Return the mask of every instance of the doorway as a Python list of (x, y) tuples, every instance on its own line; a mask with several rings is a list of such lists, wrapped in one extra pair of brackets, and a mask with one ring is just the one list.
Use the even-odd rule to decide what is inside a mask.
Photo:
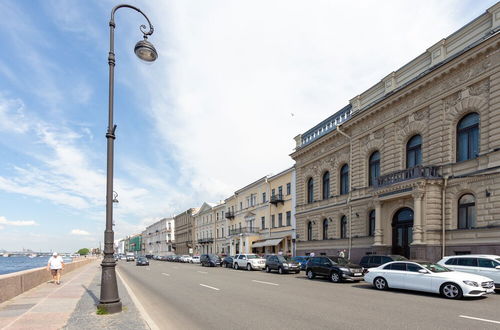
[(403, 208), (398, 210), (394, 216), (392, 222), (393, 232), (392, 241), (393, 239), (392, 249), (392, 253), (403, 256), (410, 259), (410, 245), (413, 240), (413, 210), (409, 208)]

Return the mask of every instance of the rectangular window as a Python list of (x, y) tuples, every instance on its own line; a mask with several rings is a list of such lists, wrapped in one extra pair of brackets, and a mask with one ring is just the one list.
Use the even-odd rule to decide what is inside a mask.
[(262, 203), (265, 203), (266, 201), (266, 194), (264, 191), (262, 194)]
[(286, 214), (286, 224), (287, 226), (291, 226), (291, 211), (287, 211)]
[(283, 226), (283, 220), (282, 213), (279, 213), (278, 216), (278, 226), (281, 227)]
[(283, 192), (283, 187), (281, 186), (278, 187), (278, 192), (279, 196), (282, 196)]
[(286, 194), (289, 195), (291, 194), (291, 183), (287, 183), (286, 188)]
[(244, 203), (240, 202), (240, 210), (244, 209), (243, 208), (243, 204)]
[(224, 237), (224, 228), (221, 228), (221, 237)]
[(270, 195), (275, 196), (275, 189), (272, 189), (272, 194)]
[(265, 229), (265, 217), (261, 217), (261, 229)]
[(275, 215), (271, 215), (271, 228), (275, 228)]

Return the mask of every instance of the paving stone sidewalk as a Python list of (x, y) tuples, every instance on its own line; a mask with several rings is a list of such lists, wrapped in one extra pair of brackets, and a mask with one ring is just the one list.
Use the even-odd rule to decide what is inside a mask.
[(118, 278), (118, 287), (121, 300), (123, 304), (123, 312), (110, 315), (97, 315), (96, 310), (100, 292), (100, 282), (101, 270), (100, 263), (97, 261), (63, 275), (61, 285), (50, 283), (45, 283), (10, 300), (0, 304), (0, 330), (41, 329), (150, 329), (144, 321), (120, 280)]

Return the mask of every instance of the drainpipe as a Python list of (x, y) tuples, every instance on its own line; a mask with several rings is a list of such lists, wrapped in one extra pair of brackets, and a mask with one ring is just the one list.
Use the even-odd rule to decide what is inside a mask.
[(349, 140), (349, 189), (347, 203), (349, 206), (349, 227), (348, 250), (348, 259), (352, 258), (351, 257), (352, 241), (352, 205), (350, 205), (352, 196), (352, 179), (353, 165), (352, 158), (353, 160), (352, 143), (352, 138), (340, 129), (340, 125), (337, 125), (336, 128), (339, 133), (344, 136)]
[(442, 190), (442, 257), (445, 257), (446, 239), (445, 234), (446, 236), (446, 225), (445, 212), (446, 204), (445, 206), (446, 198), (446, 189), (448, 181), (449, 176), (447, 174), (444, 178), (444, 182)]

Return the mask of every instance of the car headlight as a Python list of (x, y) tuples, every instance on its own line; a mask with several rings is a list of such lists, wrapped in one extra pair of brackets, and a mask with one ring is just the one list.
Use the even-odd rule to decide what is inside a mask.
[(289, 267), (289, 264), (285, 263), (283, 263), (283, 267)]
[(338, 268), (342, 271), (347, 272), (351, 271), (349, 269), (344, 267), (343, 267)]
[(462, 282), (465, 283), (467, 285), (477, 287), (479, 286), (477, 282), (473, 281), (469, 281), (467, 280)]

